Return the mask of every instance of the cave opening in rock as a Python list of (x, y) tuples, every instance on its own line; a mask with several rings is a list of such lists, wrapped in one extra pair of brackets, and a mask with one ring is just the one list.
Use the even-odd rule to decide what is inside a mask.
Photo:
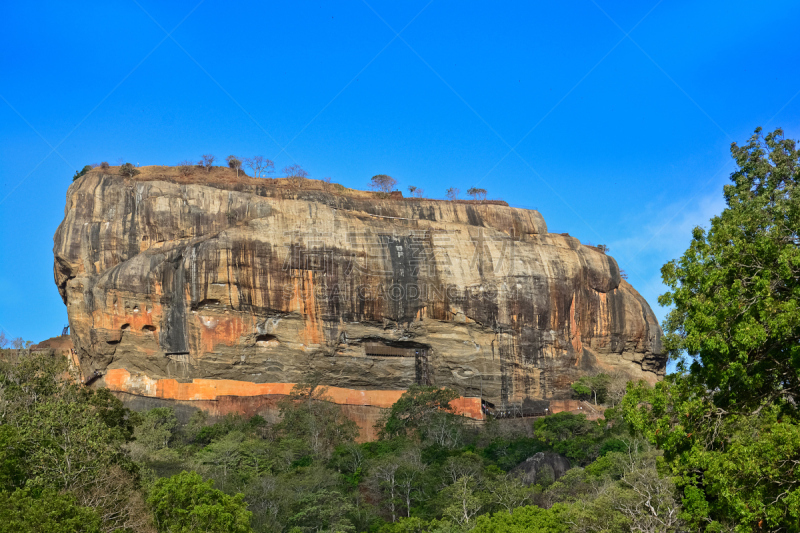
[(277, 346), (280, 344), (278, 340), (274, 335), (266, 334), (258, 334), (255, 339), (255, 343), (257, 346), (268, 347), (272, 347)]
[(395, 357), (406, 358), (414, 358), (415, 364), (415, 383), (419, 385), (431, 385), (428, 355), (430, 350), (430, 346), (420, 343), (408, 341), (386, 341), (378, 339), (363, 342), (366, 357), (375, 358), (391, 358)]

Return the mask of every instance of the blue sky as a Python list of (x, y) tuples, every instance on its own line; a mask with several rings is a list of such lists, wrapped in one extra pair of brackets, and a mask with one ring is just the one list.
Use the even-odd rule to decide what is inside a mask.
[(797, 2), (676, 1), (626, 2), (597, 1), (494, 3), (433, 1), (383, 2), (166, 2), (134, 0), (114, 2), (50, 3), (4, 3), (0, 9), (0, 239), (0, 327), (8, 335), (37, 341), (59, 333), (67, 317), (52, 278), (52, 236), (63, 215), (65, 192), (75, 171), (92, 162), (124, 160), (143, 165), (171, 164), (206, 153), (268, 156), (280, 167), (297, 162), (313, 176), (361, 188), (374, 173), (391, 174), (405, 186), (421, 186), (429, 197), (443, 197), (447, 187), (485, 186), (491, 198), (542, 211), (551, 231), (570, 233), (585, 242), (608, 245), (630, 280), (663, 318), (655, 298), (663, 291), (659, 268), (687, 248), (692, 226), (703, 225), (724, 206), (720, 192), (733, 168), (728, 149), (732, 141), (744, 142), (756, 127), (783, 127), (789, 137), (800, 138), (800, 52), (795, 35), (800, 9)]

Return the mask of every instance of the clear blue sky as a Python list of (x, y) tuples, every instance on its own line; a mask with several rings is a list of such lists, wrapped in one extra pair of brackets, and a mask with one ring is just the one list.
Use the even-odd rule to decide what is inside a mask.
[(8, 335), (37, 341), (59, 333), (67, 317), (52, 278), (52, 235), (63, 216), (65, 193), (74, 171), (92, 162), (125, 160), (143, 165), (171, 164), (206, 153), (268, 156), (281, 168), (297, 161), (315, 178), (329, 177), (350, 187), (364, 187), (372, 174), (387, 173), (407, 185), (423, 187), (429, 197), (443, 197), (446, 188), (478, 185), (513, 205), (540, 209), (552, 232), (568, 232), (585, 242), (606, 245), (659, 316), (660, 266), (686, 249), (692, 226), (704, 224), (723, 208), (721, 189), (732, 170), (729, 143), (745, 141), (757, 126), (784, 128), (788, 136), (800, 138), (800, 47), (797, 40), (798, 2), (690, 1), (598, 2), (377, 2), (165, 2), (122, 0), (74, 3), (4, 2), (0, 12), (0, 239), (0, 327)]

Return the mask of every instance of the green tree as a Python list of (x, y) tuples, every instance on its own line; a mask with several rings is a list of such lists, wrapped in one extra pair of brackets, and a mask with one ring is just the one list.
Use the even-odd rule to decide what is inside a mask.
[(293, 526), (291, 531), (310, 532), (331, 531), (329, 532), (346, 533), (356, 530), (346, 516), (352, 509), (352, 505), (339, 490), (323, 489), (305, 494), (297, 503), (297, 511), (289, 520), (289, 525)]
[(226, 162), (227, 162), (230, 169), (235, 169), (237, 173), (238, 178), (238, 173), (242, 166), (242, 160), (235, 155), (231, 155), (226, 158)]
[(148, 498), (148, 502), (152, 507), (159, 531), (165, 533), (192, 533), (198, 531), (209, 533), (251, 533), (250, 520), (252, 513), (248, 510), (241, 493), (231, 496), (213, 488), (211, 481), (204, 482), (200, 475), (195, 472), (184, 472), (174, 476), (157, 480)]
[(733, 143), (731, 152), (737, 166), (723, 192), (727, 206), (706, 231), (695, 227), (690, 246), (681, 258), (662, 267), (662, 277), (671, 290), (659, 298), (660, 304), (673, 306), (664, 324), (665, 344), (673, 358), (678, 359), (680, 372), (651, 388), (643, 384), (630, 386), (622, 404), (626, 422), (662, 450), (683, 497), (684, 517), (691, 527), (703, 531), (735, 531), (774, 530), (797, 531), (800, 518), (800, 497), (797, 466), (800, 462), (800, 428), (797, 417), (800, 388), (800, 225), (800, 156), (795, 142), (784, 138), (781, 129), (763, 136), (759, 128), (744, 147)]
[(662, 269), (663, 280), (670, 290), (659, 298), (659, 304), (674, 306), (664, 323), (665, 343), (672, 357), (679, 358), (684, 350), (692, 357), (691, 376), (714, 393), (714, 403), (722, 408), (754, 409), (766, 402), (781, 397), (785, 409), (797, 410), (800, 392), (800, 189), (800, 154), (793, 140), (785, 139), (780, 128), (763, 137), (760, 127), (745, 145), (732, 144), (731, 153), (738, 167), (731, 177), (732, 184), (725, 186), (724, 195), (727, 206), (720, 215), (713, 218), (709, 229), (694, 228), (691, 245), (680, 259), (667, 263)]
[(486, 514), (478, 517), (475, 526), (472, 530), (473, 533), (565, 533), (571, 530), (565, 520), (565, 507), (561, 505), (556, 505), (548, 509), (534, 506), (519, 507), (511, 512), (505, 511), (498, 512), (493, 515)]
[(530, 504), (533, 490), (525, 485), (518, 477), (503, 473), (503, 474), (495, 474), (487, 485), (487, 490), (491, 495), (491, 503), (500, 508), (510, 512), (517, 508)]
[(735, 414), (716, 406), (705, 388), (697, 385), (687, 375), (672, 375), (652, 388), (642, 383), (630, 387), (623, 401), (624, 417), (629, 424), (662, 450), (683, 496), (684, 511), (683, 518), (695, 529), (709, 531), (720, 531), (726, 528), (743, 532), (756, 529), (796, 531), (800, 516), (800, 484), (797, 480), (800, 461), (800, 426), (794, 417), (782, 414), (779, 404), (771, 404), (751, 413)]
[(582, 464), (586, 464), (597, 457), (605, 435), (600, 422), (587, 420), (585, 415), (581, 414), (577, 415), (565, 412), (537, 419), (534, 422), (534, 433), (536, 439), (550, 447), (556, 452), (567, 457), (572, 461)]
[(133, 457), (138, 460), (155, 460), (168, 457), (165, 453), (173, 439), (173, 433), (177, 427), (178, 422), (173, 409), (168, 407), (152, 408), (140, 415), (140, 421), (134, 431), (135, 442), (131, 443), (130, 450)]
[(90, 165), (85, 165), (81, 171), (76, 171), (74, 176), (73, 177), (73, 182), (83, 176), (87, 173), (92, 170), (92, 166)]
[(33, 405), (30, 410), (19, 416), (20, 440), (26, 451), (25, 460), (29, 477), (28, 484), (38, 487), (49, 487), (69, 490), (84, 487), (100, 477), (100, 473), (114, 464), (127, 463), (120, 446), (125, 442), (120, 432), (107, 426), (97, 414), (97, 410), (88, 403), (75, 401), (70, 398), (54, 397)]
[[(109, 392), (98, 392), (81, 387), (65, 376), (67, 364), (65, 359), (33, 354), (20, 359), (17, 364), (3, 366), (0, 376), (0, 390), (4, 405), (3, 422), (14, 428), (15, 441), (0, 452), (6, 458), (17, 457), (16, 468), (23, 468), (27, 484), (38, 487), (70, 490), (92, 484), (100, 472), (115, 464), (130, 465), (119, 447), (130, 437), (131, 425), (135, 417)], [(5, 429), (2, 434), (9, 435), (10, 429)]]
[(34, 497), (30, 490), (17, 490), (11, 493), (5, 492), (0, 492), (0, 523), (3, 531), (10, 533), (101, 533), (101, 519), (93, 509), (79, 506), (71, 494), (60, 494), (51, 490), (43, 491), (38, 497)]
[(229, 475), (236, 473), (242, 457), (241, 449), (245, 436), (239, 432), (232, 432), (211, 443), (197, 454), (197, 460), (202, 464), (213, 468), (216, 472), (217, 476), (221, 475), (222, 488), (226, 487)]
[(0, 486), (7, 490), (15, 488), (19, 488), (23, 487), (26, 477), (25, 452), (24, 448), (20, 444), (20, 438), (19, 431), (14, 427), (6, 424), (0, 425)]
[(121, 165), (119, 171), (121, 175), (128, 177), (132, 177), (139, 174), (141, 172), (130, 163), (125, 163)]
[(390, 438), (416, 432), (424, 428), (425, 424), (429, 422), (434, 415), (441, 412), (452, 413), (453, 409), (449, 403), (459, 397), (458, 393), (452, 389), (440, 388), (433, 386), (412, 385), (384, 415), (376, 425), (382, 438)]
[[(96, 389), (85, 387), (77, 388), (79, 396), (77, 401), (86, 402), (94, 409), (96, 414), (105, 425), (117, 431), (120, 437), (126, 441), (131, 441), (136, 427), (141, 423), (140, 415), (125, 407), (122, 401), (113, 395), (109, 389), (105, 388)], [(74, 384), (70, 384), (71, 389)]]
[(478, 489), (477, 483), (472, 476), (462, 476), (452, 484), (445, 488), (443, 492), (445, 499), (449, 504), (444, 508), (443, 512), (444, 516), (463, 527), (470, 525), (486, 503), (485, 495), (480, 493)]
[(61, 357), (55, 358), (38, 354), (33, 354), (21, 358), (15, 363), (0, 361), (0, 403), (2, 407), (0, 414), (4, 423), (14, 423), (14, 417), (19, 413), (23, 413), (35, 404), (49, 399), (57, 394), (61, 394), (70, 387), (70, 381), (61, 378), (68, 372), (68, 364), (66, 358)]
[(605, 403), (607, 393), (611, 384), (611, 376), (604, 373), (600, 373), (592, 376), (583, 376), (571, 385), (574, 394), (581, 399), (593, 399), (595, 405), (599, 403)]

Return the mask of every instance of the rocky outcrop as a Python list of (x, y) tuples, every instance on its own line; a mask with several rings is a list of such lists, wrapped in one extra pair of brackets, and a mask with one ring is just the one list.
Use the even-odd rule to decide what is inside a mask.
[(558, 454), (551, 452), (538, 452), (513, 469), (510, 474), (520, 477), (521, 481), (527, 485), (541, 484), (548, 485), (562, 477), (570, 468), (570, 461), (566, 458)]
[(85, 380), (103, 384), (112, 381), (127, 392), (150, 394), (160, 379), (187, 385), (210, 379), (252, 385), (295, 383), (310, 371), (321, 373), (326, 385), (357, 391), (402, 391), (415, 382), (452, 387), (465, 396), (481, 396), (490, 404), (569, 398), (571, 383), (583, 374), (618, 370), (653, 383), (665, 372), (660, 328), (647, 302), (622, 278), (615, 259), (565, 234), (550, 234), (540, 213), (501, 205), (389, 198), (306, 180), (302, 183), (233, 177), (228, 169), (216, 169), (201, 176), (180, 177), (175, 168), (147, 167), (134, 179), (93, 171), (75, 181), (68, 190), (65, 217), (54, 237), (54, 276), (67, 309), (75, 348)]

